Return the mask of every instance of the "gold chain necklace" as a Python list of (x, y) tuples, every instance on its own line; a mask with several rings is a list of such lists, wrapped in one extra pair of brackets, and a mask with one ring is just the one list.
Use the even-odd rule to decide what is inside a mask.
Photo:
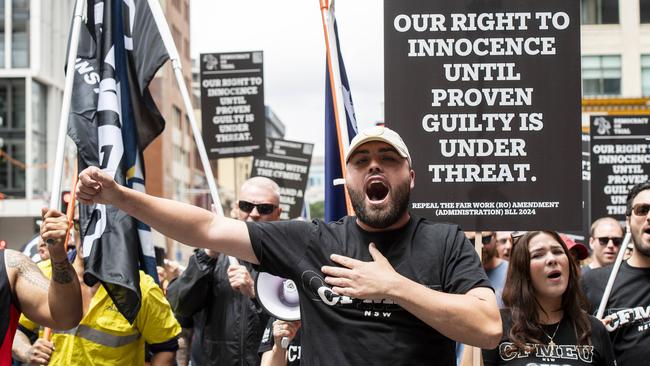
[(541, 327), (541, 329), (545, 335), (546, 335), (549, 340), (549, 346), (553, 347), (556, 346), (555, 341), (554, 343), (554, 338), (558, 330), (561, 323), (561, 319), (560, 321), (557, 325), (554, 332), (553, 332), (552, 336), (549, 336), (547, 332), (545, 331), (543, 327)]

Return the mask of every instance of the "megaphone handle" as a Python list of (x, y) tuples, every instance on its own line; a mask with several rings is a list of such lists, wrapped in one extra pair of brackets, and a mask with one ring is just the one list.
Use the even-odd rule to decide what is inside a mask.
[(283, 349), (287, 349), (289, 344), (289, 340), (288, 337), (283, 337), (281, 340), (281, 346)]

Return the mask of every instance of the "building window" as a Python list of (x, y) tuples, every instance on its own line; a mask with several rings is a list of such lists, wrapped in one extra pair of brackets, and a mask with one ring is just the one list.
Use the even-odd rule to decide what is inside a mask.
[(6, 138), (3, 142), (2, 151), (0, 154), (0, 191), (7, 196), (18, 198), (25, 197), (25, 145), (24, 140), (13, 139), (7, 140)]
[(0, 192), (13, 197), (25, 197), (25, 83), (23, 79), (0, 79), (0, 139), (2, 140), (0, 158)]
[(641, 69), (642, 91), (642, 96), (650, 96), (650, 55), (641, 55)]
[(12, 0), (12, 67), (17, 68), (24, 68), (29, 67), (29, 0)]
[(5, 32), (5, 11), (4, 13), (5, 5), (5, 0), (0, 0), (0, 68), (4, 68), (5, 66), (5, 48), (4, 50), (5, 44), (4, 38)]
[(32, 161), (33, 171), (32, 175), (33, 191), (35, 195), (40, 195), (47, 191), (47, 152), (46, 148), (47, 136), (47, 125), (46, 121), (47, 107), (47, 86), (34, 80), (32, 84)]
[(182, 40), (182, 36), (180, 31), (173, 25), (171, 27), (171, 31), (173, 39), (178, 51), (179, 51), (179, 54), (182, 54), (182, 46), (183, 48)]
[(582, 24), (615, 24), (619, 23), (619, 13), (618, 0), (581, 0), (582, 5), (581, 10), (582, 11), (581, 18)]
[(172, 126), (180, 130), (181, 128), (181, 117), (182, 113), (180, 109), (178, 107), (174, 106), (173, 105), (172, 118)]
[(650, 23), (650, 0), (639, 0), (640, 12), (640, 23)]
[(13, 134), (20, 131), (24, 136), (25, 122), (25, 84), (24, 79), (0, 79), (0, 138), (6, 133)]
[(190, 120), (188, 115), (186, 114), (184, 115), (185, 119), (185, 129), (184, 134), (188, 136), (192, 136), (193, 133)]
[(614, 95), (621, 95), (621, 60), (620, 56), (582, 56), (582, 80), (583, 96)]

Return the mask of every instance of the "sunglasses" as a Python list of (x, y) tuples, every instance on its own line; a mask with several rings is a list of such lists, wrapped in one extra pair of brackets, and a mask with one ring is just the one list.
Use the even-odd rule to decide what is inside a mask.
[(512, 243), (513, 248), (517, 243), (521, 237), (522, 238), (526, 233), (527, 235), (528, 231), (515, 231), (511, 233), (510, 236)]
[(637, 216), (647, 216), (650, 211), (650, 204), (637, 204), (632, 207), (632, 212)]
[(251, 213), (255, 207), (260, 215), (269, 215), (275, 210), (276, 206), (272, 204), (268, 203), (264, 203), (256, 204), (246, 201), (240, 200), (238, 204), (239, 209), (246, 213)]
[(484, 246), (490, 244), (494, 236), (494, 234), (491, 235), (483, 236), (482, 235), (481, 241)]
[(619, 246), (622, 244), (623, 240), (623, 238), (621, 237), (597, 237), (598, 241), (601, 246), (607, 246), (610, 240), (612, 241), (615, 246)]

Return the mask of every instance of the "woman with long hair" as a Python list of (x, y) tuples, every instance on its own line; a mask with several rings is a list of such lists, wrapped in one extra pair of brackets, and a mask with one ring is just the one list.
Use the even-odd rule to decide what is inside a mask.
[(557, 233), (550, 231), (531, 231), (516, 239), (511, 250), (508, 274), (503, 293), (503, 298), (506, 308), (501, 311), (503, 327), (503, 337), (496, 349), (483, 351), (484, 365), (591, 365), (614, 366), (615, 362), (610, 339), (604, 326), (599, 320), (585, 312), (585, 300), (579, 285), (579, 269), (574, 261), (569, 258), (569, 249)]

